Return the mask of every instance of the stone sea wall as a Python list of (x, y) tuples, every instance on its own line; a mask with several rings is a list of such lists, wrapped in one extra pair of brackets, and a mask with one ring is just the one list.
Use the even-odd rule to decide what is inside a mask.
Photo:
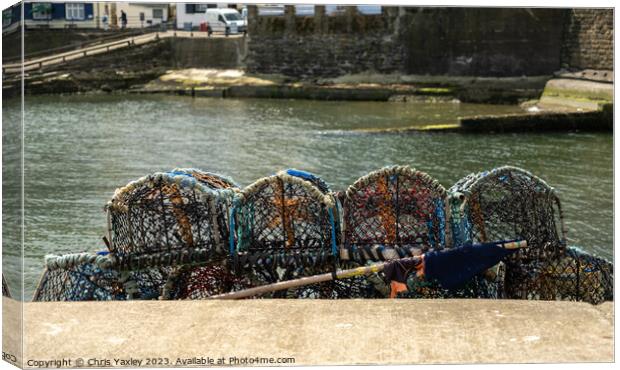
[[(27, 74), (24, 79), (26, 95), (61, 93), (81, 93), (95, 91), (123, 91), (156, 79), (170, 69), (197, 68), (242, 68), (245, 51), (245, 41), (241, 38), (199, 38), (193, 39), (180, 37), (163, 39), (142, 45), (128, 47), (105, 53), (85, 57), (57, 64), (53, 64)], [(21, 76), (17, 74), (3, 76), (3, 97), (17, 96), (21, 91)]]
[[(39, 70), (27, 73), (23, 79), (25, 95), (67, 93), (80, 93), (100, 90), (104, 91), (125, 90), (137, 84), (142, 84), (154, 79), (163, 74), (166, 70), (171, 68), (174, 54), (170, 44), (170, 40), (159, 40), (159, 41), (137, 46), (115, 50), (108, 53), (89, 56), (62, 63), (45, 66)], [(20, 74), (3, 75), (3, 98), (20, 95), (22, 79)]]
[(171, 61), (172, 67), (177, 69), (188, 68), (218, 68), (222, 69), (237, 68), (242, 68), (246, 44), (244, 38), (179, 38), (175, 39), (170, 42), (173, 57)]
[(566, 10), (562, 9), (477, 8), (408, 8), (401, 18), (401, 40), (405, 46), (406, 62), (402, 69), (408, 74), (454, 75), (495, 77), (549, 75), (558, 69), (562, 33)]
[(550, 75), (561, 68), (562, 61), (573, 66), (592, 68), (608, 68), (613, 58), (612, 42), (613, 13), (609, 10), (595, 10), (496, 8), (424, 8), (384, 7), (380, 15), (360, 15), (354, 7), (347, 7), (340, 13), (327, 15), (323, 6), (316, 6), (314, 15), (306, 16), (296, 15), (293, 6), (286, 6), (284, 15), (258, 15), (256, 7), (250, 6), (246, 66), (251, 73), (277, 73), (300, 78), (332, 77), (361, 72), (495, 77)]
[(315, 16), (295, 16), (292, 6), (287, 6), (284, 16), (259, 16), (252, 5), (249, 9), (249, 38), (247, 48), (246, 66), (250, 72), (261, 73), (276, 73), (303, 78), (312, 77), (331, 77), (362, 72), (370, 70), (383, 73), (399, 72), (404, 64), (404, 46), (399, 42), (393, 23), (396, 19), (396, 14), (372, 15), (361, 15), (356, 13), (354, 7), (348, 7), (346, 12), (332, 16), (325, 15), (325, 7), (315, 6)]
[(566, 27), (562, 52), (562, 63), (564, 68), (579, 69), (588, 69), (613, 70), (613, 9), (572, 9)]

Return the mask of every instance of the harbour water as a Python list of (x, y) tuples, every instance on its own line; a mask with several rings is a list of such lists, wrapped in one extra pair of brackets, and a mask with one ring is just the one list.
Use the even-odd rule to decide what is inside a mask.
[[(611, 259), (613, 250), (613, 136), (608, 133), (552, 133), (467, 135), (455, 133), (434, 133), (388, 134), (366, 133), (359, 129), (380, 129), (455, 122), (458, 116), (517, 112), (519, 107), (441, 103), (330, 102), (279, 100), (238, 100), (160, 96), (122, 96), (54, 96), (28, 97), (25, 104), (24, 171), (25, 239), (24, 254), (25, 298), (30, 299), (47, 254), (59, 254), (106, 249), (101, 240), (107, 226), (103, 207), (117, 188), (148, 173), (180, 167), (194, 167), (229, 175), (242, 185), (285, 168), (293, 167), (317, 173), (336, 190), (344, 189), (360, 176), (386, 165), (406, 164), (429, 173), (447, 188), (466, 174), (509, 164), (524, 168), (543, 178), (559, 191), (569, 232), (569, 243)], [(21, 265), (19, 235), (12, 226), (19, 225), (19, 136), (19, 100), (4, 101), (3, 114), (3, 226), (5, 275), (16, 292)]]

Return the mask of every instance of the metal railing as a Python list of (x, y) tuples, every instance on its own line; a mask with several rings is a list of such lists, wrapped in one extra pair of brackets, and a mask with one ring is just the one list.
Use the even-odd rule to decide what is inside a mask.
[[(159, 40), (163, 38), (174, 38), (178, 37), (187, 38), (202, 38), (213, 37), (207, 32), (173, 30), (164, 32), (153, 32), (101, 45), (97, 45), (40, 58), (26, 61), (22, 63), (3, 64), (2, 70), (3, 74), (13, 74), (22, 73), (22, 67), (24, 72), (34, 71), (40, 69), (45, 66), (56, 64), (63, 63), (84, 57), (98, 54), (132, 46), (140, 45)], [(240, 33), (237, 37), (243, 37)], [(234, 37), (233, 35), (228, 37)]]
[(6, 64), (3, 65), (3, 73), (9, 74), (14, 73), (20, 73), (23, 67), (23, 71), (30, 71), (39, 69), (46, 65), (55, 64), (84, 57), (122, 48), (154, 41), (160, 39), (159, 32), (154, 32), (126, 39), (120, 40), (116, 42), (112, 42), (102, 45), (89, 47), (41, 58), (20, 63)]

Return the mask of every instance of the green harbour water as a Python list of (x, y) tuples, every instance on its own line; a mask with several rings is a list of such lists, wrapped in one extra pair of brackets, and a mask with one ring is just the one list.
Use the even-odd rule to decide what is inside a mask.
[[(317, 173), (336, 190), (344, 189), (359, 177), (386, 165), (406, 164), (428, 173), (448, 188), (466, 174), (505, 165), (519, 166), (541, 177), (558, 190), (565, 213), (569, 243), (606, 258), (613, 256), (613, 136), (609, 133), (462, 134), (456, 133), (366, 133), (359, 130), (405, 127), (419, 125), (455, 123), (458, 116), (519, 112), (519, 107), (440, 103), (332, 102), (295, 100), (219, 99), (161, 96), (28, 96), (25, 101), (24, 174), (24, 276), (25, 298), (30, 299), (42, 270), (44, 255), (102, 250), (106, 223), (103, 207), (117, 188), (148, 173), (182, 167), (194, 167), (229, 175), (243, 186), (286, 167), (292, 167)], [(21, 267), (19, 238), (20, 210), (20, 101), (8, 99), (3, 106), (3, 229), (5, 275), (15, 293)]]

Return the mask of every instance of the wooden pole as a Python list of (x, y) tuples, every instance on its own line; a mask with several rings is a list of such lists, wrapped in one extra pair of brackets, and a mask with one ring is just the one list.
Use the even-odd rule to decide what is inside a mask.
[[(421, 258), (421, 256), (416, 256), (397, 259), (368, 266), (365, 266), (356, 268), (300, 278), (256, 287), (240, 291), (226, 293), (208, 297), (208, 299), (241, 299), (277, 291), (313, 284), (334, 280), (345, 279), (358, 276), (371, 274), (382, 271), (388, 263), (399, 261), (403, 262)], [(522, 241), (506, 242), (498, 242), (497, 245), (507, 249), (516, 249), (527, 248), (527, 242), (523, 240)]]
[[(208, 299), (240, 299), (277, 291), (313, 284), (334, 280), (349, 278), (362, 275), (366, 275), (382, 271), (388, 262), (384, 262), (378, 264), (351, 269), (338, 271), (334, 273), (328, 273), (300, 278), (292, 280), (284, 281), (252, 288), (240, 291), (226, 293), (208, 297)], [(401, 261), (408, 259), (416, 258), (418, 257), (409, 257), (398, 260)]]

